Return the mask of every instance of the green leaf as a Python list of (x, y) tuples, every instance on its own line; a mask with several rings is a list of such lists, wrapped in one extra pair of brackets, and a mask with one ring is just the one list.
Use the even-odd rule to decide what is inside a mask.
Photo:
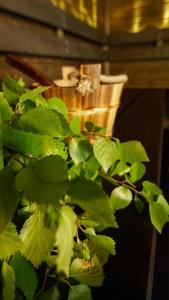
[(73, 138), (72, 138), (69, 144), (69, 149), (70, 155), (73, 160), (75, 164), (77, 164), (84, 161), (91, 155), (92, 151), (92, 147), (89, 141), (85, 139)]
[(29, 133), (19, 130), (13, 128), (5, 125), (3, 125), (2, 130), (2, 138), (4, 146), (11, 150), (12, 150), (21, 154), (29, 155), (35, 157), (41, 157), (47, 155), (54, 154), (58, 154), (58, 144), (54, 142), (53, 138), (48, 136)]
[(58, 288), (55, 286), (53, 287), (52, 287), (46, 291), (41, 293), (39, 297), (38, 296), (38, 300), (60, 300), (60, 296)]
[(16, 103), (19, 99), (19, 97), (23, 94), (25, 90), (24, 87), (21, 86), (20, 83), (19, 83), (13, 79), (8, 75), (4, 78), (3, 83), (3, 94), (5, 98), (6, 98), (9, 103)]
[(14, 182), (15, 184), (15, 178), (14, 174), (10, 169), (9, 167), (6, 167), (0, 171), (0, 233), (3, 231), (6, 226), (11, 220), (17, 206), (18, 197), (18, 193), (16, 192)]
[(15, 298), (15, 275), (13, 270), (11, 266), (10, 266), (4, 261), (2, 265), (2, 279), (3, 289), (2, 287), (3, 300), (14, 300)]
[(121, 153), (121, 157), (123, 161), (130, 163), (141, 162), (148, 162), (149, 160), (149, 159), (143, 146), (139, 141), (127, 141), (129, 142), (122, 143), (120, 149), (119, 149)]
[(77, 231), (76, 220), (76, 215), (70, 206), (63, 206), (60, 210), (59, 224), (57, 229), (56, 236), (56, 240), (55, 245), (57, 246), (58, 250), (58, 254), (56, 264), (57, 262), (57, 271), (59, 272), (63, 272), (68, 278), (71, 259), (73, 255), (74, 237), (75, 236)]
[(2, 116), (0, 111), (0, 170), (3, 169), (4, 165), (4, 156), (3, 149), (2, 134)]
[(55, 150), (53, 154), (56, 154), (60, 156), (65, 160), (66, 160), (68, 156), (67, 149), (67, 145), (66, 147), (65, 143), (62, 142), (57, 140), (54, 140), (55, 148)]
[(96, 159), (94, 155), (90, 155), (87, 161), (86, 167), (85, 172), (86, 170), (85, 175), (86, 179), (96, 180), (94, 179), (98, 176), (100, 165)]
[(73, 164), (68, 170), (69, 174), (69, 180), (71, 180), (82, 174), (83, 174), (82, 176), (84, 175), (83, 166), (83, 165), (84, 164), (80, 163), (77, 165)]
[(130, 167), (125, 163), (123, 161), (119, 161), (115, 166), (115, 168), (113, 165), (113, 170), (109, 173), (111, 173), (111, 176), (113, 176), (117, 174), (120, 176), (122, 176), (126, 174), (130, 171)]
[(37, 96), (46, 91), (51, 87), (47, 86), (49, 87), (38, 86), (38, 87), (32, 90), (28, 90), (23, 94), (20, 96), (19, 101), (20, 103), (25, 101), (26, 100), (31, 99)]
[(44, 224), (44, 215), (40, 210), (36, 209), (34, 213), (28, 218), (23, 227), (20, 234), (21, 242), (22, 240), (23, 245), (21, 249), (21, 253), (36, 267), (38, 267), (45, 258), (46, 255), (49, 254), (50, 250), (51, 250), (54, 243), (54, 239), (55, 231), (50, 228), (47, 228)]
[(21, 244), (21, 242), (15, 226), (13, 223), (9, 223), (0, 235), (0, 260), (5, 259), (7, 259), (16, 252), (20, 250)]
[(113, 210), (115, 210), (122, 209), (126, 207), (131, 203), (132, 199), (132, 194), (130, 190), (126, 187), (122, 186), (118, 187), (117, 187), (112, 191), (110, 199)]
[(106, 130), (105, 128), (99, 126), (95, 126), (93, 130), (93, 132), (98, 134), (103, 135), (105, 136)]
[(81, 122), (79, 117), (75, 117), (71, 119), (70, 124), (70, 128), (73, 133), (77, 135), (80, 135), (81, 133)]
[(154, 196), (156, 196), (156, 197), (161, 194), (162, 194), (162, 192), (160, 188), (155, 184), (149, 181), (143, 181), (142, 186), (143, 184), (143, 191), (142, 191), (148, 202), (151, 202), (152, 201)]
[(163, 206), (164, 209), (167, 214), (169, 215), (169, 205), (167, 201), (166, 200), (163, 195), (159, 195), (157, 199), (157, 203), (158, 203)]
[(68, 193), (71, 199), (71, 203), (79, 205), (80, 207), (86, 211), (93, 220), (98, 221), (101, 226), (106, 227), (117, 227), (117, 223), (116, 223), (114, 215), (113, 216), (112, 211), (108, 196), (106, 194), (101, 188), (100, 186), (93, 182), (82, 178), (77, 178), (70, 181), (70, 183)]
[(28, 131), (39, 134), (46, 135), (59, 138), (69, 136), (70, 132), (69, 126), (66, 120), (63, 116), (62, 114), (58, 113), (59, 112), (46, 108), (42, 107), (38, 107), (36, 108), (28, 111), (22, 115), (19, 119), (19, 125), (23, 130)]
[(158, 195), (162, 194), (162, 192), (160, 188), (155, 184), (151, 182), (146, 180), (147, 181), (143, 181), (142, 186), (143, 184), (143, 189), (145, 192), (149, 192), (153, 195)]
[(50, 269), (54, 268), (52, 269), (56, 268), (56, 256), (52, 254), (49, 254), (45, 257), (44, 261), (47, 265), (47, 267), (48, 265)]
[(0, 111), (2, 119), (2, 121), (9, 121), (11, 118), (13, 114), (13, 112), (7, 101), (4, 97), (2, 93), (0, 93)]
[(11, 259), (10, 264), (12, 267), (15, 273), (15, 275), (16, 287), (20, 289), (24, 294), (27, 300), (32, 300), (38, 283), (37, 275), (32, 266), (25, 258), (18, 253)]
[(38, 160), (33, 161), (29, 166), (22, 169), (16, 177), (16, 187), (18, 191), (23, 192), (24, 197), (30, 201), (35, 202), (42, 204), (53, 204), (57, 205), (66, 191), (67, 188), (68, 178), (67, 166), (64, 160), (59, 156), (55, 155), (51, 155)]
[(92, 257), (97, 256), (98, 260), (99, 258), (100, 265), (101, 267), (104, 266), (105, 263), (107, 263), (109, 257), (109, 253), (101, 248), (102, 247), (98, 246), (91, 241), (87, 240), (85, 240), (86, 244), (88, 248), (89, 250), (90, 248), (90, 256)]
[(28, 106), (27, 103), (30, 103), (35, 104), (34, 107), (31, 108), (30, 104), (29, 107), (30, 105), (29, 109), (31, 109), (37, 107), (42, 107), (40, 106), (48, 108), (47, 100), (41, 95), (38, 95), (32, 98), (30, 99), (32, 100), (24, 100), (26, 101), (22, 102), (21, 107), (22, 105), (25, 109), (25, 103), (27, 107)]
[(86, 121), (88, 122), (85, 122), (85, 128), (86, 128), (88, 132), (92, 132), (95, 127), (94, 123), (90, 121)]
[(68, 300), (92, 300), (91, 292), (90, 288), (86, 285), (82, 284), (77, 284), (79, 285), (72, 285), (69, 291)]
[(136, 196), (134, 197), (134, 201), (135, 207), (136, 209), (139, 214), (143, 213), (144, 208), (144, 204), (142, 200), (141, 200)]
[(50, 109), (54, 109), (55, 110), (61, 114), (67, 119), (68, 115), (68, 113), (67, 108), (64, 102), (60, 98), (56, 97), (51, 97), (53, 98), (48, 98), (47, 102), (48, 106)]
[(99, 260), (97, 256), (95, 255), (93, 258), (88, 261), (78, 258), (74, 259), (71, 265), (70, 272), (70, 277), (72, 277), (74, 278), (80, 282), (86, 285), (93, 286), (101, 286), (103, 282), (104, 278), (103, 270)]
[(79, 239), (77, 243), (76, 241), (74, 244), (74, 258), (83, 258), (83, 259), (88, 261), (89, 259), (90, 261), (90, 251), (88, 247), (86, 242), (84, 241), (79, 241)]
[(22, 87), (25, 87), (25, 83), (22, 78), (23, 77), (19, 78), (20, 79), (16, 82)]
[(119, 159), (119, 155), (116, 144), (112, 141), (108, 139), (104, 138), (100, 138), (94, 142), (94, 153), (96, 158), (100, 164), (103, 168), (106, 173), (110, 167), (115, 161)]
[(165, 224), (169, 220), (168, 215), (165, 210), (163, 206), (159, 203), (156, 201), (152, 201), (149, 205), (149, 209), (151, 221), (154, 226), (158, 231), (160, 234), (162, 230), (162, 229)]
[(80, 224), (85, 226), (86, 227), (96, 227), (100, 224), (97, 222), (89, 219), (85, 219), (82, 215), (82, 218), (80, 220)]
[(168, 219), (169, 211), (169, 206), (167, 202), (163, 196), (162, 193), (161, 189), (155, 184), (149, 181), (144, 181), (143, 184), (143, 190), (142, 192), (145, 197), (149, 203), (149, 209), (151, 221), (152, 223), (159, 232), (161, 233), (163, 227), (166, 222), (168, 222), (169, 218)]
[(103, 235), (98, 235), (97, 233), (97, 235), (86, 233), (86, 232), (85, 230), (85, 234), (90, 241), (97, 246), (106, 251), (110, 254), (114, 255), (116, 254), (115, 247), (115, 241), (111, 238), (107, 236)]
[(138, 180), (142, 178), (145, 173), (145, 169), (146, 171), (144, 164), (140, 162), (135, 162), (137, 163), (133, 163), (130, 169), (130, 174), (131, 178), (130, 176), (132, 182), (136, 182)]

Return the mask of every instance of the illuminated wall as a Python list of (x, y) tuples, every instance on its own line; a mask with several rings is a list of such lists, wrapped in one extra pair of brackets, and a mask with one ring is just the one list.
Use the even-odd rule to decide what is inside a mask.
[(110, 26), (112, 30), (119, 30), (131, 32), (136, 33), (146, 29), (147, 28), (152, 27), (156, 28), (161, 29), (169, 28), (169, 0), (108, 0), (109, 4), (109, 11), (108, 9), (109, 14)]
[(152, 27), (162, 29), (169, 28), (169, 0), (49, 0), (60, 9), (68, 12), (76, 18), (86, 23), (90, 26), (94, 28), (98, 28), (102, 29), (109, 28), (110, 31), (126, 31), (136, 33), (141, 31), (149, 27)]
[(60, 9), (68, 12), (76, 18), (86, 23), (90, 26), (94, 28), (102, 27), (103, 23), (102, 15), (103, 13), (103, 5), (101, 4), (102, 0), (50, 0), (54, 5)]

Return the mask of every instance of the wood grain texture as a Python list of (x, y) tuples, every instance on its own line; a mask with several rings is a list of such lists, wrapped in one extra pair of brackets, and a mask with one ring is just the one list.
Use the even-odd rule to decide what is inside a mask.
[(169, 60), (153, 61), (145, 61), (140, 60), (135, 62), (136, 61), (130, 62), (132, 61), (124, 62), (111, 62), (110, 65), (110, 74), (115, 74), (124, 73), (128, 75), (129, 79), (126, 85), (127, 88), (137, 88), (148, 89), (152, 88), (167, 89), (169, 88)]
[(105, 43), (106, 37), (102, 31), (94, 29), (83, 22), (80, 21), (69, 14), (60, 10), (51, 4), (49, 0), (0, 0), (0, 8), (6, 11), (11, 12), (16, 14), (45, 24), (50, 26), (54, 28), (61, 28), (70, 33), (72, 33), (87, 39), (97, 42), (101, 43)]
[(140, 45), (122, 45), (119, 47), (111, 47), (110, 50), (109, 55), (110, 61), (129, 61), (148, 60), (156, 60), (169, 59), (169, 45), (167, 44), (158, 45), (150, 44), (151, 45), (144, 44)]
[(169, 40), (169, 29), (161, 29), (161, 30), (154, 28), (149, 28), (144, 31), (139, 32), (136, 34), (119, 31), (120, 32), (116, 31), (111, 32), (108, 39), (109, 39), (110, 46), (111, 45), (120, 45), (139, 44), (157, 42), (162, 40), (164, 40), (162, 41)]
[[(50, 78), (53, 80), (55, 79), (59, 79), (62, 77), (61, 72), (61, 70), (62, 66), (66, 65), (67, 66), (72, 65), (77, 66), (79, 65), (81, 61), (75, 60), (77, 61), (72, 60), (60, 59), (53, 59), (49, 58), (37, 57), (23, 56), (24, 60), (25, 60), (48, 76)], [(5, 59), (5, 56), (0, 56), (0, 81), (4, 76), (5, 74), (9, 74), (13, 76), (14, 78), (18, 79), (21, 77), (29, 84), (30, 84), (34, 81), (32, 79), (8, 64)]]
[(34, 55), (44, 56), (51, 57), (72, 58), (79, 59), (86, 59), (98, 61), (105, 59), (102, 48), (98, 45), (86, 41), (66, 34), (59, 38), (57, 31), (48, 27), (46, 27), (24, 19), (4, 14), (0, 14), (0, 21), (1, 24), (0, 29), (0, 51), (5, 53), (16, 53)]

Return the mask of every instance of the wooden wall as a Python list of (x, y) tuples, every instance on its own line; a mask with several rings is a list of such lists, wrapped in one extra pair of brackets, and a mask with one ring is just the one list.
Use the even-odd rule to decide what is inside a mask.
[[(149, 173), (152, 180), (158, 181), (160, 168), (160, 157), (162, 133), (163, 112), (165, 92), (158, 89), (169, 89), (169, 49), (168, 45), (169, 37), (168, 31), (147, 31), (136, 36), (111, 33), (109, 36), (105, 35), (105, 27), (98, 30), (92, 28), (53, 6), (48, 0), (0, 0), (0, 79), (7, 73), (13, 74), (16, 78), (23, 76), (29, 84), (31, 79), (9, 66), (5, 60), (6, 53), (13, 53), (21, 56), (52, 79), (61, 78), (61, 66), (66, 65), (77, 65), (82, 62), (102, 62), (103, 69), (107, 74), (128, 73), (129, 80), (122, 98), (122, 106), (117, 119), (115, 134), (122, 139), (140, 139), (146, 147), (152, 161)], [(109, 275), (102, 290), (94, 291), (96, 300), (101, 292), (104, 297), (108, 292), (118, 300), (126, 298), (132, 300), (150, 300), (151, 298), (155, 243), (154, 234), (147, 220), (143, 223), (140, 217), (129, 211), (120, 220), (122, 227), (117, 239), (120, 251), (116, 260), (112, 260), (108, 266)], [(140, 93), (136, 102), (131, 101), (138, 92)], [(146, 94), (143, 89), (148, 89)]]
[(108, 42), (104, 32), (104, 27), (97, 30), (76, 19), (69, 14), (60, 10), (51, 4), (50, 0), (5, 0), (7, 1), (0, 0), (0, 62), (1, 66), (0, 71), (0, 77), (1, 77), (8, 72), (18, 75), (22, 75), (15, 70), (10, 68), (5, 62), (5, 55), (9, 53), (20, 55), (25, 58), (32, 64), (40, 69), (53, 79), (61, 77), (61, 65), (76, 65), (83, 61), (88, 62), (103, 62), (107, 60), (107, 48), (103, 46)]
[(152, 28), (137, 34), (125, 33), (111, 33), (109, 37), (110, 49), (109, 48), (110, 73), (128, 73), (129, 79), (127, 86), (130, 88), (138, 88), (149, 89), (153, 88), (162, 89), (169, 89), (169, 29), (162, 30), (152, 29)]

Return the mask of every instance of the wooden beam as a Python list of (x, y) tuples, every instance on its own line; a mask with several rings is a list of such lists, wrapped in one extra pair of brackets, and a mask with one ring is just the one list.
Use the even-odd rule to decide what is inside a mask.
[(102, 61), (107, 58), (105, 53), (100, 46), (86, 41), (85, 40), (65, 35), (61, 38), (59, 38), (56, 31), (50, 28), (47, 28), (38, 24), (17, 18), (10, 18), (1, 14), (0, 19), (1, 26), (0, 27), (0, 51), (7, 53), (15, 53), (44, 56), (51, 57), (56, 57), (76, 59), (82, 59), (96, 61)]
[[(62, 78), (61, 69), (62, 71), (62, 66), (66, 65), (67, 66), (78, 66), (81, 62), (81, 60), (72, 60), (68, 59), (52, 58), (45, 57), (29, 56), (24, 56), (26, 55), (22, 56), (28, 63), (35, 67), (42, 72), (47, 75), (50, 79), (54, 80), (55, 79), (60, 79)], [(5, 56), (0, 56), (0, 80), (7, 74), (9, 74), (18, 80), (21, 76), (27, 83), (27, 84), (31, 84), (31, 82), (35, 80), (33, 80), (24, 74), (13, 67), (10, 66), (6, 61)]]
[(169, 59), (169, 46), (166, 44), (158, 46), (159, 45), (149, 45), (143, 44), (145, 45), (128, 45), (114, 46), (109, 49), (109, 57), (110, 61), (122, 61), (120, 62), (125, 61), (123, 62), (129, 61), (148, 60), (156, 60)]
[(57, 8), (48, 0), (0, 0), (0, 8), (6, 11), (11, 12), (16, 14), (45, 24), (51, 26), (55, 28), (62, 28), (67, 32), (72, 33), (87, 39), (97, 42), (101, 44), (105, 43), (107, 39), (104, 33), (89, 26), (85, 23), (80, 21), (64, 11), (64, 12)]
[(169, 29), (165, 29), (161, 30), (153, 28), (149, 28), (144, 31), (142, 31), (138, 33), (117, 32), (115, 31), (110, 33), (109, 38), (109, 44), (112, 45), (121, 45), (136, 44), (149, 43), (161, 41), (169, 40)]
[(129, 79), (125, 87), (135, 89), (135, 88), (144, 89), (169, 89), (169, 60), (164, 60), (160, 61), (148, 61), (126, 62), (114, 62), (110, 63), (110, 74), (117, 74), (124, 73), (128, 75)]

